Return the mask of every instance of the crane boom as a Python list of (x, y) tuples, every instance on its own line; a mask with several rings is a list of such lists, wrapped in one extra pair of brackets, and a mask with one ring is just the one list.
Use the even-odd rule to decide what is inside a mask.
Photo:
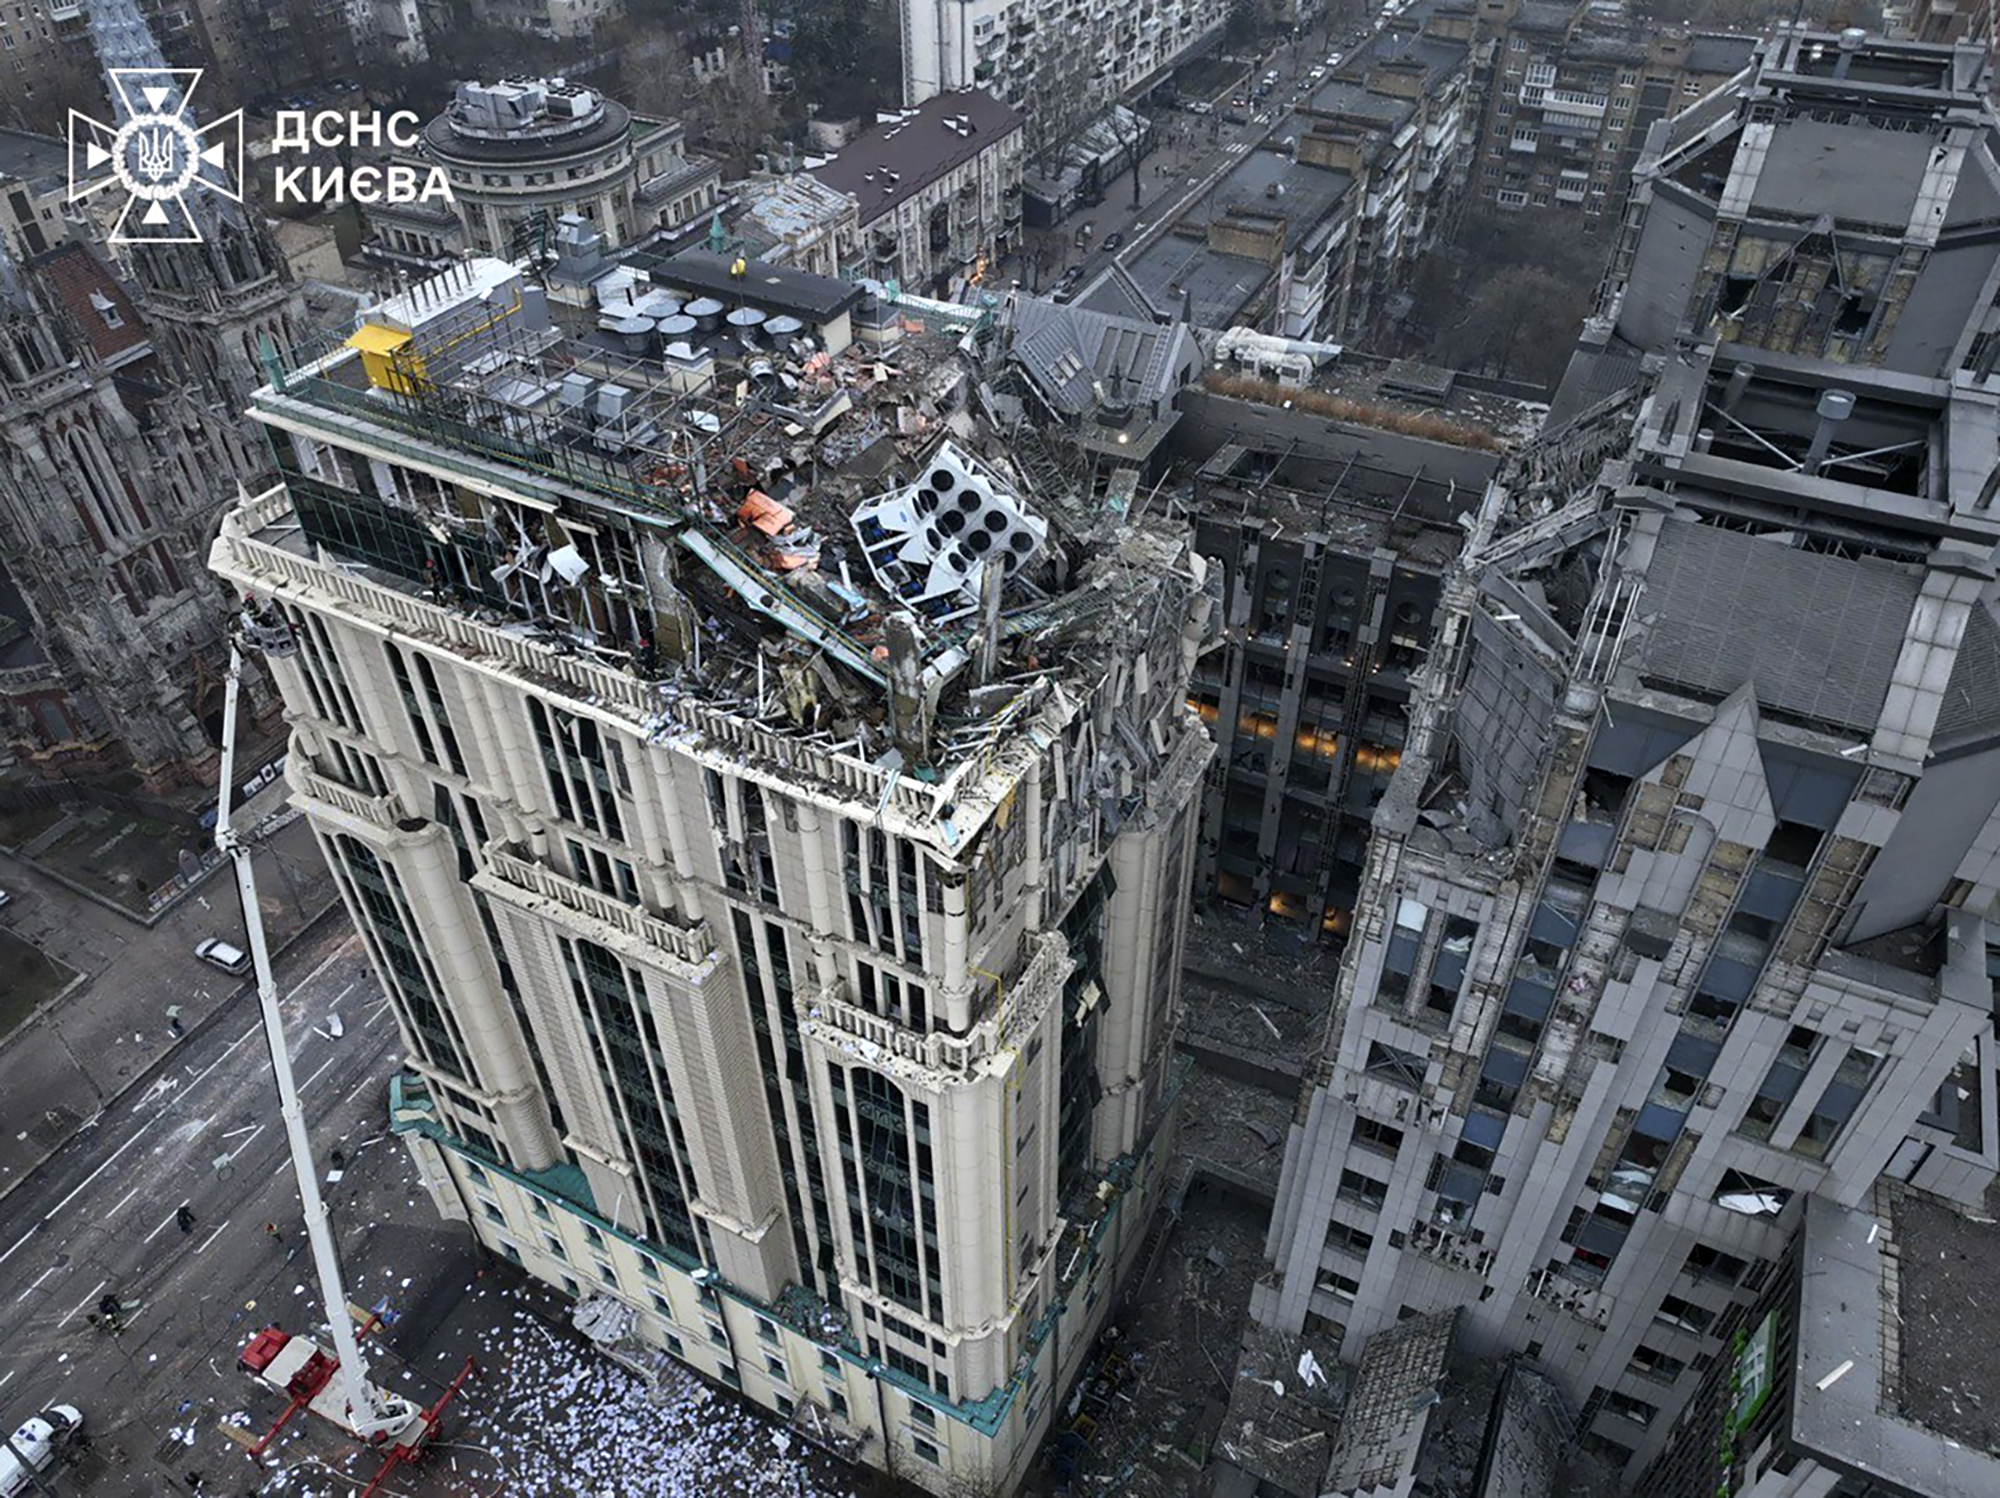
[[(286, 1039), (260, 908), (250, 847), (235, 829), (231, 821), (238, 703), (242, 674), (244, 634), (259, 626), (248, 608), (232, 622), (224, 707), (221, 779), (215, 842), (232, 864), (254, 968), (257, 993), (281, 1111), (284, 1132), (304, 1212), (305, 1227), (331, 1337), (338, 1355), (338, 1369), (353, 1431), (365, 1441), (393, 1430), (407, 1420), (407, 1410), (387, 1408), (372, 1384), (348, 1312), (346, 1291), (307, 1133)], [(289, 646), (288, 632), (262, 625), (272, 653)]]

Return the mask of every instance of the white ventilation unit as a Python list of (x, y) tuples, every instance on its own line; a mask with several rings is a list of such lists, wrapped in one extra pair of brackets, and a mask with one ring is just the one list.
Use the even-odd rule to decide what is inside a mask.
[(853, 514), (852, 523), (872, 571), (885, 590), (933, 622), (952, 620), (977, 608), (986, 568), (996, 565), (1013, 577), (1035, 557), (1046, 539), (1047, 521), (1026, 511), (1015, 496), (988, 467), (948, 440), (931, 456), (914, 485), (865, 502)]

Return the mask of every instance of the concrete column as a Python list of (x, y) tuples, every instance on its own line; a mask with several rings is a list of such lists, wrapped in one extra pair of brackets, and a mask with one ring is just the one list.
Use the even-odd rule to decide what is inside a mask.
[(464, 886), (457, 876), (456, 849), (446, 829), (433, 821), (420, 832), (402, 836), (391, 857), (403, 881), (420, 934), (441, 988), (440, 1000), (451, 1013), (464, 1040), (477, 1085), (491, 1096), (496, 1117), (513, 1157), (526, 1169), (542, 1169), (561, 1158), (557, 1139), (537, 1095), (539, 1088), (483, 931)]

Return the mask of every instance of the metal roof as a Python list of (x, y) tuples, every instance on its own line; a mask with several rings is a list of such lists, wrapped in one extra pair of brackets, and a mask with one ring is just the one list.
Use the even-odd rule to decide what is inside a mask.
[(1919, 575), (1887, 563), (1806, 551), (1781, 542), (1675, 518), (1663, 524), (1637, 609), (1648, 622), (1638, 661), (1641, 675), (1722, 697), (1749, 682), (1760, 705), (1868, 733), (1874, 729), (1905, 638), (1920, 583)]

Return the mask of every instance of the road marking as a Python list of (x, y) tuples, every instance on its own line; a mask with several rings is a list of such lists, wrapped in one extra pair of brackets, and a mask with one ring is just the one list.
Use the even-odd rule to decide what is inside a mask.
[[(140, 1124), (125, 1142), (43, 1216), (39, 1223), (18, 1239), (0, 1257), (1, 1265), (28, 1242), (29, 1238), (115, 1163), (120, 1156), (143, 1138), (153, 1125), (165, 1117), (175, 1099), (171, 1099), (160, 1110)], [(286, 998), (293, 998), (354, 945), (359, 937), (350, 935), (287, 994)], [(247, 1039), (261, 1028), (261, 1022), (249, 1029), (206, 1069), (193, 1079), (198, 1082)], [(187, 1089), (183, 1088), (177, 1096), (185, 1096)]]
[(156, 1236), (170, 1223), (176, 1220), (178, 1208), (169, 1212), (154, 1229), (150, 1231), (142, 1241), (149, 1242)]
[(15, 1375), (18, 1369), (10, 1369), (4, 1377), (0, 1377), (0, 1387), (4, 1387)]
[(63, 1326), (87, 1305), (93, 1302), (108, 1282), (108, 1278), (102, 1281), (95, 1287), (67, 1313), (57, 1325)]
[(265, 1124), (258, 1124), (251, 1130), (249, 1134), (226, 1158), (229, 1162), (233, 1162), (255, 1139), (264, 1130)]
[(131, 1189), (107, 1212), (106, 1217), (114, 1216), (128, 1203), (140, 1188), (137, 1184)]
[(299, 1090), (302, 1092), (311, 1087), (312, 1083), (331, 1066), (338, 1057), (330, 1057), (301, 1084)]
[(224, 1231), (228, 1224), (227, 1219), (218, 1226), (192, 1251), (198, 1255)]
[(56, 1271), (56, 1266), (51, 1266), (42, 1272), (16, 1299), (17, 1303), (25, 1299), (47, 1278)]

